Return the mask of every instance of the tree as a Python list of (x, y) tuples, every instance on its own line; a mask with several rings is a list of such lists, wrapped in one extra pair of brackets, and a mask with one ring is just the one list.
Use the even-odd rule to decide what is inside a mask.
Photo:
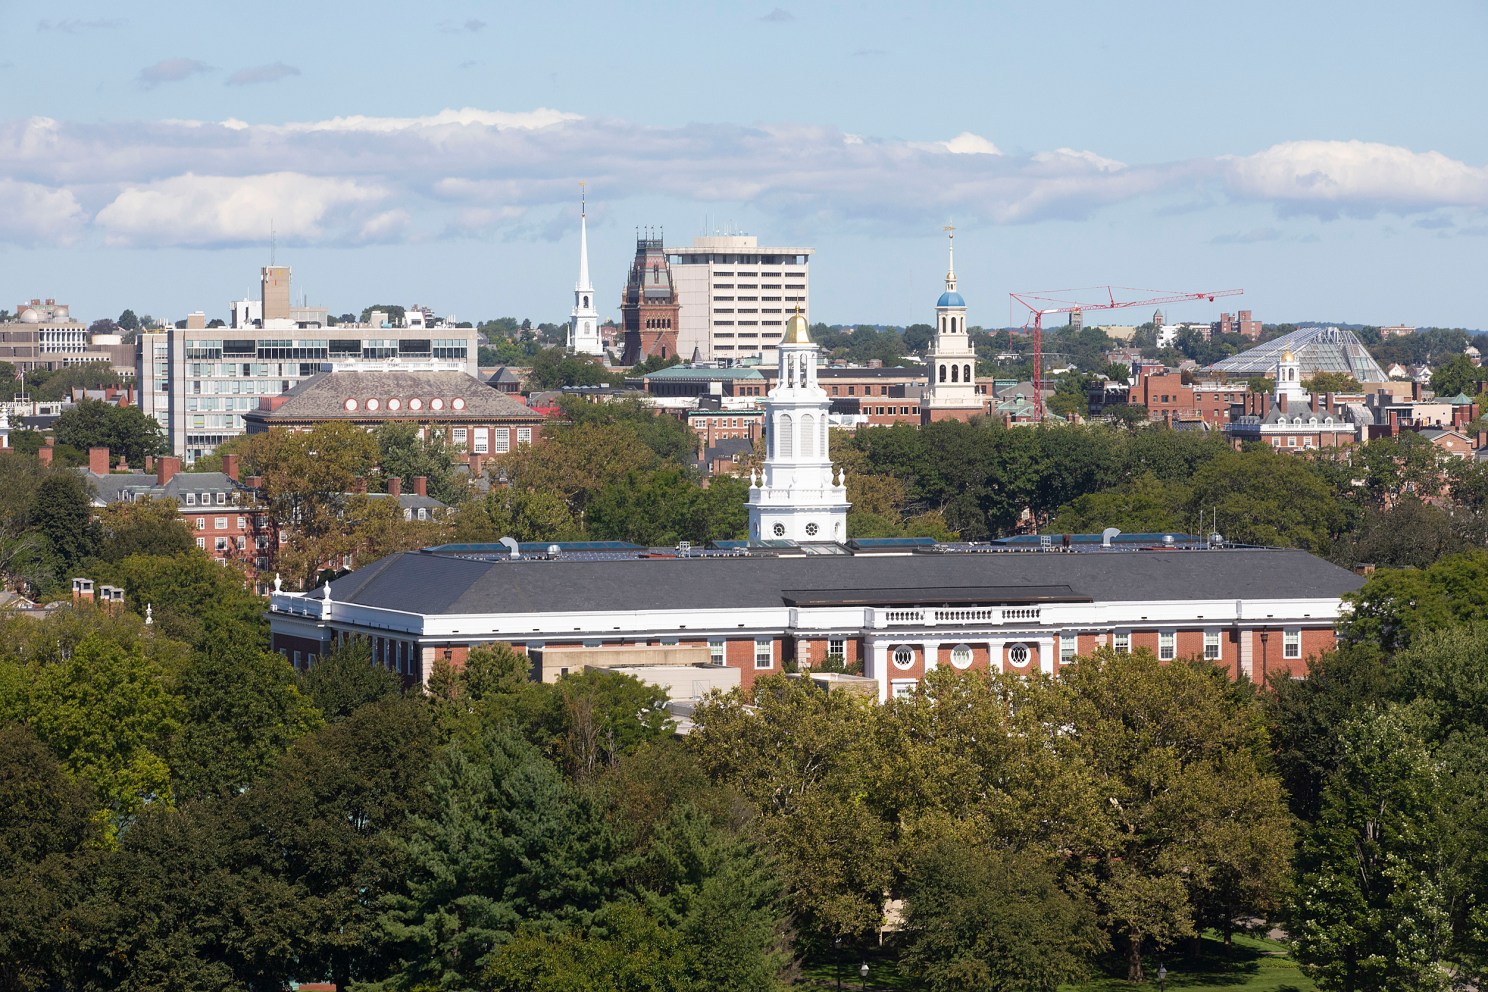
[(1431, 387), (1436, 396), (1444, 398), (1464, 394), (1468, 396), (1476, 396), (1479, 390), (1482, 373), (1465, 354), (1456, 354), (1436, 368), (1431, 377)]
[(1326, 393), (1356, 393), (1361, 392), (1363, 387), (1353, 376), (1345, 372), (1320, 371), (1313, 374), (1311, 378), (1302, 383), (1304, 389), (1311, 393), (1317, 394)]
[(168, 451), (163, 429), (156, 419), (135, 406), (116, 406), (101, 400), (83, 399), (59, 417), (55, 429), (58, 444), (71, 446), (82, 451), (98, 446), (109, 447), (112, 459), (122, 457), (136, 466), (143, 464), (145, 456), (162, 454)]
[(241, 573), (221, 566), (194, 546), (188, 552), (168, 557), (156, 554), (133, 554), (118, 562), (95, 562), (90, 569), (100, 581), (109, 582), (124, 588), (126, 609), (141, 617), (149, 607), (158, 632), (202, 649), (218, 636), (243, 636), (262, 642), (268, 637), (262, 599), (249, 590)]
[(350, 638), (323, 656), (300, 675), (300, 688), (329, 723), (338, 722), (349, 717), (365, 705), (398, 696), (402, 686), (396, 673), (373, 663), (371, 644), (363, 638)]
[(1061, 890), (1056, 870), (1032, 853), (1015, 853), (985, 841), (949, 837), (928, 840), (910, 850), (907, 873), (903, 965), (929, 992), (961, 992), (970, 988), (990, 992), (1055, 992), (1061, 985), (1086, 978), (1092, 958), (1108, 944), (1089, 902)]
[(251, 635), (233, 637), (223, 630), (205, 650), (194, 654), (176, 689), (184, 703), (181, 733), (172, 747), (171, 756), (177, 795), (184, 798), (235, 793), (247, 788), (294, 742), (321, 724), (320, 714), (309, 698), (300, 691), (294, 671), (281, 655), (259, 649)]
[(1127, 533), (1148, 533), (1181, 532), (1192, 492), (1185, 486), (1165, 483), (1148, 472), (1126, 486), (1102, 492), (1093, 492), (1079, 497), (1058, 512), (1046, 530), (1051, 533), (1097, 533), (1108, 527), (1117, 527)]
[(406, 309), (403, 305), (389, 304), (374, 304), (363, 309), (360, 315), (359, 322), (365, 324), (369, 323), (371, 315), (374, 310), (383, 312), (390, 326), (395, 327), (404, 326), (406, 318)]
[(1442, 959), (1451, 942), (1440, 834), (1441, 772), (1410, 715), (1399, 709), (1375, 709), (1339, 727), (1340, 762), (1324, 791), (1321, 818), (1305, 839), (1300, 850), (1298, 892), (1292, 929), (1298, 961), (1324, 992), (1443, 991), (1452, 985)]
[(462, 488), (453, 469), (454, 453), (439, 431), (431, 431), (427, 438), (421, 436), (419, 426), (406, 422), (386, 422), (374, 432), (378, 450), (377, 460), (382, 479), (400, 478), (405, 492), (412, 492), (412, 479), (421, 476), (427, 479), (428, 495), (451, 505), (458, 503)]
[(193, 534), (181, 516), (175, 499), (142, 496), (131, 502), (117, 502), (104, 507), (99, 514), (100, 535), (99, 558), (109, 562), (119, 561), (134, 555), (172, 556), (189, 554), (196, 550)]
[(141, 326), (141, 322), (132, 309), (125, 309), (121, 314), (115, 323), (121, 328), (128, 332), (137, 332)]
[(1434, 496), (1442, 489), (1444, 480), (1439, 461), (1439, 450), (1427, 439), (1412, 430), (1395, 437), (1383, 438), (1359, 447), (1358, 457), (1367, 492), (1376, 505), (1388, 508), (1407, 495), (1423, 498)]
[(570, 355), (561, 346), (543, 349), (531, 358), (531, 372), (527, 379), (530, 390), (544, 390), (575, 386), (612, 385), (612, 376), (599, 359)]
[(91, 517), (89, 488), (80, 475), (66, 470), (55, 470), (43, 478), (37, 487), (31, 515), (37, 529), (46, 539), (60, 569), (65, 573), (69, 573), (93, 554), (98, 542), (98, 529)]

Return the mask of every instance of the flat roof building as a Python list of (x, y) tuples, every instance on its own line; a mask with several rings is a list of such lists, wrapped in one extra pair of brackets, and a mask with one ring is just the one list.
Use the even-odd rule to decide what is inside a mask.
[(779, 341), (787, 318), (798, 310), (809, 312), (809, 260), (815, 249), (803, 247), (761, 247), (754, 235), (717, 235), (696, 238), (690, 246), (665, 248), (680, 308), (680, 327), (675, 351), (686, 359), (696, 355), (703, 360), (736, 362), (756, 358), (763, 364), (775, 365), (775, 344)]

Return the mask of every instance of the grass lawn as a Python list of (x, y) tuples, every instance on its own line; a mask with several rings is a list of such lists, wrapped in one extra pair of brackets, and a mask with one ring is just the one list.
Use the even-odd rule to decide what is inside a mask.
[[(1287, 953), (1285, 944), (1236, 934), (1233, 947), (1227, 950), (1220, 940), (1205, 936), (1197, 962), (1183, 953), (1163, 959), (1168, 966), (1167, 989), (1177, 992), (1315, 992), (1316, 986), (1303, 975)], [(909, 990), (914, 986), (901, 974), (893, 957), (880, 951), (866, 956), (870, 969), (866, 984), (868, 990)], [(836, 990), (838, 971), (832, 959), (803, 962), (799, 985)], [(1124, 979), (1107, 977), (1065, 988), (1062, 992), (1155, 992), (1157, 987), (1155, 976), (1146, 985), (1128, 983)], [(841, 981), (844, 992), (857, 992), (861, 984), (858, 968), (864, 959), (857, 951), (842, 955)], [(1150, 977), (1155, 975), (1158, 959), (1154, 957), (1145, 962)], [(1124, 961), (1111, 960), (1111, 967), (1124, 970)]]
[[(1227, 950), (1221, 941), (1206, 935), (1202, 942), (1199, 958), (1195, 961), (1183, 952), (1163, 958), (1168, 968), (1167, 989), (1186, 992), (1315, 992), (1316, 986), (1302, 974), (1283, 943), (1240, 935), (1234, 937), (1233, 947)], [(1151, 980), (1145, 985), (1134, 984), (1119, 978), (1104, 978), (1066, 988), (1066, 992), (1126, 992), (1156, 989), (1157, 957), (1144, 960), (1144, 967)]]

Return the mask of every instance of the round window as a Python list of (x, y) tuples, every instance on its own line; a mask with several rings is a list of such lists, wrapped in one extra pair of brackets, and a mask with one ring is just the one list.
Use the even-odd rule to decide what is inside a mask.
[(367, 410), (372, 411), (376, 411), (379, 407), (380, 404), (378, 399), (374, 398), (368, 398), (365, 404)]
[(1024, 667), (1029, 663), (1030, 657), (1029, 648), (1023, 644), (1017, 644), (1008, 649), (1008, 660), (1016, 667)]
[(353, 398), (347, 398), (344, 403), (344, 408), (348, 411), (355, 411), (358, 407), (358, 401)]
[(808, 536), (815, 536), (819, 530), (818, 523), (812, 522), (806, 525), (805, 531)]
[(435, 398), (431, 400), (430, 405), (433, 410), (441, 410), (444, 406), (444, 400), (441, 398)]
[(913, 649), (907, 646), (900, 646), (895, 649), (892, 656), (893, 663), (897, 668), (904, 669), (908, 669), (913, 665), (914, 659), (914, 654)]
[(388, 410), (395, 411), (401, 409), (401, 400), (397, 398), (392, 398), (387, 401)]
[(456, 397), (451, 401), (452, 408), (456, 410), (463, 410), (466, 404), (464, 399), (460, 397)]
[(416, 411), (422, 409), (423, 402), (420, 398), (412, 398), (409, 402), (409, 408)]
[(783, 537), (786, 530), (783, 523), (777, 523), (773, 525), (772, 532), (777, 537)]
[(963, 670), (969, 667), (972, 661), (972, 651), (970, 647), (965, 645), (957, 645), (952, 651), (950, 656), (952, 665), (956, 668)]

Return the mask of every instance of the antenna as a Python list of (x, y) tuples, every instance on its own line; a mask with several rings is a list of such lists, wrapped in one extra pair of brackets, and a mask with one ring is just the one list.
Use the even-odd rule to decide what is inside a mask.
[(273, 221), (271, 220), (271, 248), (270, 267), (275, 267), (276, 251), (276, 233)]
[(579, 184), (581, 191), (581, 216), (586, 216), (586, 182), (581, 180)]

